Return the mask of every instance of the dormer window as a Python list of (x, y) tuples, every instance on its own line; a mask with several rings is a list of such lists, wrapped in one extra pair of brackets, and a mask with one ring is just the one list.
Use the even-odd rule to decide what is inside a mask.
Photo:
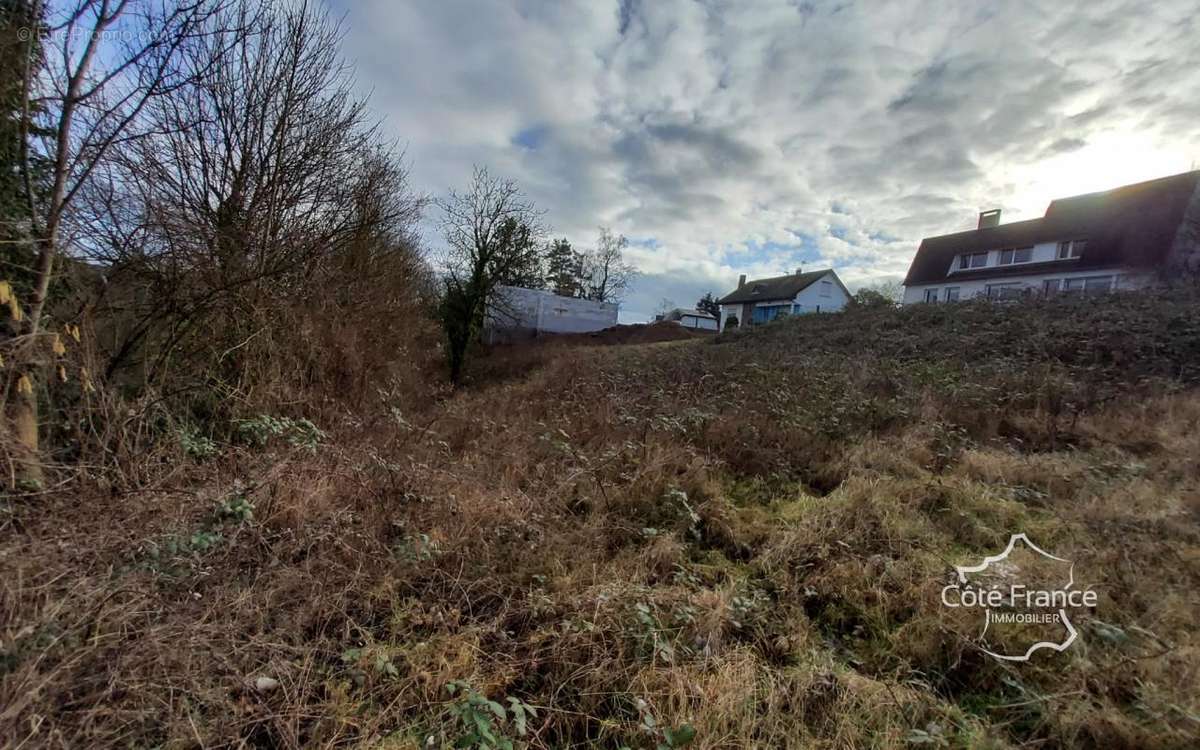
[(1029, 263), (1032, 259), (1032, 247), (1005, 249), (1000, 251), (998, 265), (1009, 265), (1021, 263)]
[(973, 268), (978, 268), (986, 266), (988, 254), (985, 252), (983, 253), (964, 254), (959, 257), (959, 262), (958, 266), (959, 270), (963, 270)]
[(1077, 239), (1075, 240), (1063, 241), (1058, 243), (1057, 258), (1061, 260), (1079, 258), (1082, 254), (1088, 240), (1084, 239)]

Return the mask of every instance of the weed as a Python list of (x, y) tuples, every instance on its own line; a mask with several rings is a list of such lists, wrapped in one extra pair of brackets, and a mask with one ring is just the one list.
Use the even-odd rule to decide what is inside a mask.
[(738, 630), (750, 627), (761, 621), (771, 604), (770, 600), (766, 593), (754, 586), (748, 586), (739, 594), (730, 598), (731, 624)]
[(215, 520), (219, 522), (228, 520), (237, 523), (247, 523), (253, 520), (254, 514), (254, 506), (246, 496), (240, 492), (232, 495), (220, 501), (215, 511)]
[(506, 698), (507, 706), (489, 699), (463, 682), (451, 682), (446, 685), (446, 691), (452, 696), (460, 696), (458, 700), (450, 704), (449, 713), (452, 719), (458, 726), (458, 735), (452, 744), (457, 748), (470, 748), (474, 750), (513, 750), (518, 740), (509, 735), (509, 724), (519, 739), (528, 734), (528, 720), (537, 716), (537, 709), (512, 696)]
[(636, 630), (639, 648), (646, 658), (660, 660), (669, 664), (675, 660), (677, 650), (674, 642), (678, 627), (666, 627), (661, 624), (658, 617), (650, 604), (645, 602), (636, 602), (633, 607), (633, 615), (638, 626)]
[(935, 723), (930, 723), (924, 729), (916, 728), (912, 729), (905, 738), (905, 742), (911, 745), (927, 747), (949, 747), (950, 743), (941, 726)]
[[(651, 737), (655, 744), (655, 750), (674, 750), (690, 745), (696, 736), (696, 730), (691, 724), (684, 724), (674, 728), (660, 724), (645, 701), (639, 698), (635, 703), (639, 714), (639, 729)], [(621, 750), (631, 750), (627, 746)]]
[(328, 436), (309, 420), (305, 418), (296, 419), (262, 414), (248, 419), (236, 420), (234, 424), (238, 433), (250, 444), (259, 448), (266, 447), (274, 438), (282, 438), (291, 446), (304, 449), (311, 453), (315, 453), (320, 444)]
[(400, 673), (391, 656), (386, 649), (378, 647), (351, 647), (343, 650), (340, 655), (340, 660), (344, 664), (348, 674), (355, 685), (362, 686), (366, 684), (369, 673), (380, 679), (395, 679), (399, 677)]
[(392, 548), (393, 552), (399, 559), (410, 562), (422, 562), (434, 559), (440, 552), (439, 545), (428, 534), (422, 533), (416, 536), (406, 535), (395, 543)]
[(179, 443), (185, 454), (196, 460), (205, 460), (215, 457), (219, 452), (218, 444), (211, 438), (202, 434), (196, 426), (186, 425), (178, 431)]

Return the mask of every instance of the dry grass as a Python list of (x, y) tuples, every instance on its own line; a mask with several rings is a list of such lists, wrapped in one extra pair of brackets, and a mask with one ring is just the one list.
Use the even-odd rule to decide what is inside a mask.
[[(198, 464), (176, 458), (139, 492), (107, 494), (83, 481), (70, 495), (4, 499), (0, 550), (0, 744), (15, 747), (449, 747), (461, 734), (446, 685), (457, 680), (496, 700), (518, 698), (538, 710), (523, 741), (533, 748), (656, 746), (644, 716), (668, 727), (694, 726), (699, 748), (1020, 747), (1191, 747), (1200, 741), (1200, 649), (1194, 624), (1200, 596), (1198, 340), (1194, 299), (1160, 305), (1117, 298), (1110, 307), (933, 309), (790, 321), (744, 335), (630, 347), (555, 346), (544, 350), (506, 350), (478, 363), (475, 387), (442, 401), (401, 388), (338, 418), (325, 406), (326, 441), (315, 454), (280, 443), (263, 450), (223, 445), (220, 456)], [(941, 608), (937, 593), (955, 563), (997, 549), (1017, 530), (1071, 559), (1100, 594), (1100, 605), (1081, 619), (1082, 640), (1066, 652), (1012, 667), (990, 659), (973, 645), (974, 626)], [(254, 505), (252, 518), (217, 510), (238, 494)], [(1150, 337), (1096, 335), (1116, 317), (1123, 330)]]

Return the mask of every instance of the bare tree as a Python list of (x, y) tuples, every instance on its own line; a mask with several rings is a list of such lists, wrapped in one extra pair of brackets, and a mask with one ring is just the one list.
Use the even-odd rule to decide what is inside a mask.
[[(31, 129), (22, 140), (21, 169), (31, 221), (31, 233), (37, 245), (33, 287), (17, 344), (22, 373), (11, 367), (0, 402), (10, 412), (23, 452), (21, 478), (41, 482), (42, 474), (39, 458), (36, 382), (37, 345), (42, 329), (42, 320), (55, 263), (62, 251), (60, 234), (67, 213), (93, 173), (116, 145), (144, 135), (143, 116), (148, 105), (187, 82), (189, 73), (179, 66), (179, 51), (197, 37), (211, 32), (210, 21), (224, 0), (189, 0), (171, 3), (130, 0), (77, 0), (48, 15), (48, 28), (32, 30), (40, 34), (47, 64), (35, 74), (32, 63), (26, 66), (22, 121), (28, 128), (34, 111), (46, 111), (46, 123), (38, 129), (39, 139)], [(49, 190), (35, 189), (33, 163), (36, 159), (49, 163)], [(42, 3), (36, 3), (32, 17), (42, 16)], [(8, 401), (16, 382), (16, 399)]]
[(150, 380), (160, 376), (167, 361), (222, 362), (230, 378), (238, 375), (237, 359), (222, 354), (255, 332), (256, 312), (283, 296), (306, 293), (318, 270), (371, 235), (375, 250), (416, 245), (410, 230), (423, 203), (407, 186), (405, 170), (391, 150), (380, 145), (377, 127), (368, 120), (364, 102), (353, 95), (350, 69), (338, 52), (342, 29), (328, 14), (305, 3), (266, 5), (243, 0), (222, 9), (211, 21), (215, 32), (182, 49), (180, 65), (193, 81), (157, 99), (146, 112), (157, 131), (117, 150), (112, 165), (91, 185), (87, 212), (80, 212), (77, 229), (90, 256), (111, 269), (110, 318), (123, 323), (114, 331), (108, 375), (137, 363)]
[(445, 260), (445, 288), (441, 316), (448, 347), (448, 360), (451, 382), (459, 383), (469, 347), (477, 338), (484, 324), (489, 304), (495, 301), (497, 286), (517, 281), (541, 264), (541, 214), (522, 193), (514, 181), (490, 176), (486, 168), (475, 167), (470, 188), (462, 193), (453, 191), (439, 204), (442, 211), (442, 228), (447, 244)]
[(628, 240), (622, 235), (614, 235), (609, 228), (600, 227), (600, 236), (594, 249), (584, 253), (582, 263), (582, 274), (585, 298), (600, 302), (620, 302), (637, 274), (636, 268), (624, 260), (624, 251), (628, 245)]

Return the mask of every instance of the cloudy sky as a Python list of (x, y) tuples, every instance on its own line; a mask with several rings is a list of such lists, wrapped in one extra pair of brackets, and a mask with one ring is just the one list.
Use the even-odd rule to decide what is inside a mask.
[(467, 183), (473, 163), (515, 179), (544, 211), (554, 234), (588, 247), (603, 224), (631, 239), (630, 258), (643, 273), (622, 309), (623, 323), (648, 319), (664, 297), (685, 306), (707, 290), (721, 295), (734, 288), (738, 274), (777, 275), (798, 268), (834, 267), (850, 287), (902, 277), (921, 237), (972, 228), (979, 210), (1002, 208), (1005, 222), (1040, 215), (1050, 199), (1187, 170), (1200, 163), (1200, 36), (1194, 0), (1053, 2), (714, 0), (325, 0), (347, 25), (346, 51), (388, 132), (406, 147), (417, 189), (435, 196)]

